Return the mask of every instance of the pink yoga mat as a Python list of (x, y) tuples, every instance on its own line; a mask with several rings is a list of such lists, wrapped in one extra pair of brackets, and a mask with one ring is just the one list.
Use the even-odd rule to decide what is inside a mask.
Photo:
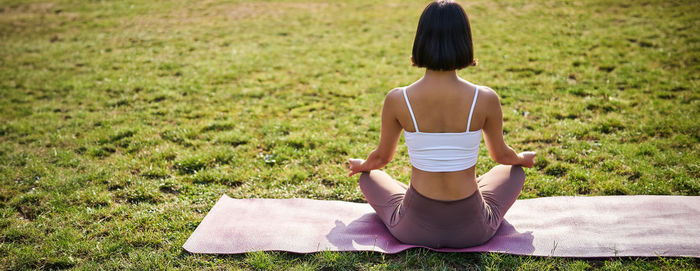
[[(489, 242), (476, 247), (456, 249), (446, 248), (432, 250), (450, 252), (495, 252), (522, 255), (576, 257), (651, 256), (682, 256), (700, 258), (700, 197), (678, 196), (600, 196), (596, 197), (554, 197), (518, 200), (506, 215), (505, 220), (494, 237)], [(325, 251), (373, 251), (385, 253), (395, 253), (418, 246), (399, 243), (388, 231), (368, 204), (337, 201), (327, 201), (307, 199), (232, 199), (224, 195), (218, 201), (182, 247), (192, 253), (221, 254), (233, 254), (257, 251), (284, 251), (302, 253)]]

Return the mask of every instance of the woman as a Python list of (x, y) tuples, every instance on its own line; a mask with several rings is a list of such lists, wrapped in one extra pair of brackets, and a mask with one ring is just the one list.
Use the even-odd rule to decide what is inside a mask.
[[(525, 152), (518, 154), (504, 143), (502, 128), (502, 113), (498, 95), (490, 88), (473, 84), (458, 77), (456, 70), (475, 65), (470, 26), (464, 10), (458, 3), (441, 0), (429, 4), (422, 13), (417, 29), (412, 55), (413, 65), (427, 69), (425, 75), (413, 84), (390, 91), (384, 101), (380, 144), (365, 160), (350, 159), (350, 176), (362, 171), (359, 185), (366, 199), (393, 235), (402, 242), (436, 248), (445, 247), (459, 248), (479, 245), (489, 240), (496, 232), (506, 212), (517, 198), (522, 189), (525, 177), (521, 166), (533, 167), (535, 152)], [(404, 134), (412, 168), (410, 186), (397, 181), (384, 172), (379, 170), (392, 160), (402, 129)], [(482, 131), (490, 156), (500, 164), (476, 179), (475, 168)]]

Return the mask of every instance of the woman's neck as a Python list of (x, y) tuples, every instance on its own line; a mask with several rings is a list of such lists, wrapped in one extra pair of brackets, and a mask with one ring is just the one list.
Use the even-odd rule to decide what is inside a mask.
[(425, 81), (426, 83), (437, 84), (441, 84), (458, 82), (461, 79), (457, 75), (456, 70), (442, 71), (426, 69), (425, 74), (421, 81)]

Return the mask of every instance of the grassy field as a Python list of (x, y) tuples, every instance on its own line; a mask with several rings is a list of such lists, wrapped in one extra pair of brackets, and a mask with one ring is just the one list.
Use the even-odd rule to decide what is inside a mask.
[[(423, 71), (409, 66), (414, 29), (426, 1), (173, 1), (128, 0), (124, 1), (1, 1), (0, 6), (0, 269), (297, 269), (351, 269), (588, 270), (699, 269), (698, 260), (684, 258), (618, 258), (589, 260), (514, 256), (486, 253), (453, 254), (414, 249), (394, 255), (325, 252), (314, 254), (266, 253), (226, 256), (190, 255), (181, 246), (222, 193), (235, 198), (286, 198), (297, 197), (364, 202), (354, 178), (348, 178), (344, 163), (348, 157), (364, 158), (378, 143), (380, 123), (379, 112), (385, 94), (394, 87), (407, 85), (421, 77)], [(461, 1), (470, 16), (479, 66), (460, 71), (460, 76), (475, 83), (491, 86), (503, 99), (506, 140), (516, 150), (539, 150), (536, 166), (526, 171), (527, 179), (521, 198), (572, 195), (670, 194), (700, 195), (700, 4), (696, 1), (583, 1)], [(409, 172), (406, 148), (402, 144), (387, 171), (407, 183)], [(482, 174), (495, 165), (482, 145), (477, 171)]]

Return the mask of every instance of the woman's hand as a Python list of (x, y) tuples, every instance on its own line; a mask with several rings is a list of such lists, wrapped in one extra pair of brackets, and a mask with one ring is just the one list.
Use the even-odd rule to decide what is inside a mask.
[(348, 176), (351, 176), (359, 172), (366, 171), (362, 166), (365, 161), (366, 160), (360, 159), (354, 159), (350, 158), (352, 159), (348, 159), (350, 172)]
[(534, 159), (536, 155), (536, 152), (530, 151), (526, 151), (528, 152), (522, 152), (518, 154), (519, 162), (518, 164), (524, 167), (531, 168), (534, 164)]

